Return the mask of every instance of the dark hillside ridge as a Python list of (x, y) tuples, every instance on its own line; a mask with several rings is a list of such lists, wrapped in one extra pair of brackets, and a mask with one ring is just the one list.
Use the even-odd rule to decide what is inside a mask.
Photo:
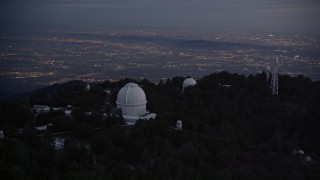
[[(197, 79), (197, 85), (182, 89), (182, 84), (186, 77), (174, 77), (155, 84), (145, 79), (138, 81), (127, 79), (115, 82), (106, 81), (102, 83), (92, 84), (90, 91), (85, 90), (86, 82), (76, 81), (54, 85), (38, 90), (29, 95), (25, 104), (19, 103), (0, 103), (0, 127), (5, 133), (6, 137), (0, 141), (0, 172), (5, 179), (143, 179), (320, 179), (320, 146), (319, 142), (320, 132), (320, 82), (314, 82), (303, 76), (292, 77), (285, 75), (279, 75), (279, 95), (271, 95), (270, 84), (265, 73), (247, 76), (225, 72), (219, 72)], [(136, 82), (145, 92), (147, 99), (147, 110), (157, 113), (157, 117), (151, 121), (139, 120), (133, 127), (123, 126), (123, 119), (115, 104), (120, 87), (131, 81)], [(33, 104), (40, 104), (64, 108), (60, 111), (52, 111), (36, 114), (30, 110)], [(56, 150), (52, 142), (57, 138), (65, 138), (64, 149)], [(36, 126), (41, 126), (51, 124), (46, 131), (35, 130)], [(178, 119), (182, 121), (182, 130), (176, 131), (175, 126)], [(72, 110), (71, 115), (66, 115), (64, 109)]]

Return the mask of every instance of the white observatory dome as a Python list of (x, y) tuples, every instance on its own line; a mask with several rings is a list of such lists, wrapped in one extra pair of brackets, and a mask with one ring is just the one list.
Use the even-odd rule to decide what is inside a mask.
[(312, 160), (313, 159), (309, 156), (306, 156), (305, 159), (307, 162), (311, 162)]
[(183, 83), (183, 89), (189, 86), (194, 86), (198, 83), (192, 78), (188, 78), (184, 80)]
[(0, 131), (0, 139), (3, 139), (4, 137), (4, 133), (1, 129)]
[(180, 120), (179, 119), (176, 123), (176, 129), (178, 130), (182, 130), (182, 121)]
[(305, 154), (303, 150), (300, 149), (300, 151), (299, 149), (297, 153), (301, 155), (304, 155)]
[(146, 114), (146, 104), (147, 104), (145, 92), (136, 84), (134, 83), (129, 83), (122, 87), (118, 93), (116, 103), (118, 108), (122, 110), (122, 114), (126, 116), (134, 116), (138, 117)]

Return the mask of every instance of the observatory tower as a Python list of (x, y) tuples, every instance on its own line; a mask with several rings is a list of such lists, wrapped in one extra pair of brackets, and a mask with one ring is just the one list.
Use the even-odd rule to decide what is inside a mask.
[(143, 119), (148, 120), (156, 117), (156, 114), (147, 112), (146, 110), (146, 106), (147, 102), (145, 92), (135, 83), (129, 83), (122, 87), (118, 93), (117, 98), (116, 105), (117, 103), (117, 108), (122, 110), (122, 114), (125, 121), (133, 124), (139, 119)]

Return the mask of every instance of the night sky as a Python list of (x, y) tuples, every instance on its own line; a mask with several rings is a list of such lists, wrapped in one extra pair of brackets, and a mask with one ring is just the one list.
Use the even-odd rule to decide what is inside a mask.
[(70, 27), (79, 28), (122, 27), (146, 27), (173, 28), (200, 31), (237, 31), (260, 32), (301, 33), (320, 33), (320, 0), (1, 0), (0, 5), (0, 30), (52, 28), (66, 28)]

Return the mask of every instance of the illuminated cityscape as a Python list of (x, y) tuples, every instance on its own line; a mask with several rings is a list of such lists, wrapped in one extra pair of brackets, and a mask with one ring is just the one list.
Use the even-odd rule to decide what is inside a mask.
[(117, 80), (129, 77), (135, 79), (146, 78), (154, 82), (170, 77), (191, 75), (195, 77), (200, 77), (214, 72), (227, 71), (246, 75), (258, 73), (264, 71), (266, 66), (270, 66), (276, 56), (279, 56), (279, 73), (293, 76), (301, 74), (310, 77), (314, 80), (320, 80), (320, 37), (313, 35), (286, 35), (250, 33), (211, 33), (172, 32), (168, 30), (156, 29), (152, 30), (144, 30), (100, 31), (88, 33), (83, 32), (75, 33), (54, 32), (25, 36), (15, 36), (7, 34), (1, 34), (0, 75), (1, 80), (8, 83), (7, 88), (11, 91), (21, 91), (17, 87), (27, 85), (37, 87), (74, 80), (82, 80), (88, 82), (95, 82), (107, 80)]

